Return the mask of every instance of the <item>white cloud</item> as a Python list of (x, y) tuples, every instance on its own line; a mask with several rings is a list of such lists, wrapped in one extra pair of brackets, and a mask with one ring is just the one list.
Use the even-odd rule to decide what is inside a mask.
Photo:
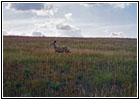
[(111, 32), (111, 37), (121, 37), (122, 38), (124, 33), (122, 32)]
[(68, 14), (64, 14), (64, 15), (66, 19), (70, 20), (72, 16), (72, 13), (66, 13)]
[(90, 7), (98, 5), (96, 6), (98, 6), (102, 4), (103, 3), (82, 3), (79, 5), (81, 5), (85, 7)]
[(36, 23), (34, 26), (34, 28), (36, 31), (40, 31), (41, 32), (46, 36), (58, 36), (60, 34), (56, 28), (56, 25), (61, 22), (63, 22), (63, 20), (61, 19), (50, 18), (50, 19), (40, 23)]
[(32, 12), (39, 16), (54, 16), (54, 15), (57, 11), (59, 9), (56, 8), (55, 8), (48, 10), (44, 9), (36, 11), (37, 10), (33, 10)]
[(6, 35), (16, 36), (20, 36), (22, 33), (18, 31), (14, 30), (9, 31), (7, 32), (8, 34)]
[(116, 37), (111, 35), (113, 34), (110, 33), (123, 32), (124, 37), (137, 37), (137, 24), (128, 24), (112, 25), (114, 24), (109, 25), (104, 23), (73, 23), (67, 22), (69, 21), (64, 18), (43, 18), (39, 19), (33, 18), (34, 19), (18, 20), (4, 21), (4, 27), (3, 27), (7, 33), (7, 35), (17, 35), (28, 36), (32, 36), (32, 34), (34, 31), (37, 32), (41, 32), (43, 35), (48, 36), (60, 36), (83, 37)]
[[(10, 35), (20, 35), (25, 36), (23, 35), (30, 36), (44, 36), (42, 35), (49, 36), (64, 36), (79, 37), (83, 36), (88, 37), (104, 37), (106, 36), (119, 37), (125, 33), (125, 35), (132, 36), (138, 31), (136, 29), (137, 25), (124, 25), (122, 24), (118, 25), (111, 23), (114, 21), (107, 22), (101, 21), (97, 19), (97, 21), (90, 21), (91, 20), (89, 16), (91, 15), (91, 12), (85, 13), (83, 14), (87, 15), (83, 17), (84, 19), (78, 17), (80, 16), (74, 16), (78, 18), (72, 19), (73, 14), (78, 11), (79, 8), (75, 9), (73, 10), (75, 11), (69, 10), (70, 13), (63, 13), (69, 11), (65, 11), (65, 7), (59, 8), (60, 9), (61, 9), (57, 14), (57, 8), (54, 7), (54, 3), (52, 6), (52, 4), (36, 3), (41, 5), (34, 6), (36, 5), (27, 6), (28, 3), (20, 3), (24, 5), (19, 5), (19, 3), (16, 4), (18, 5), (11, 5), (14, 3), (8, 4), (7, 8), (10, 9), (11, 9), (17, 12), (20, 12), (24, 14), (24, 12), (29, 12), (30, 15), (30, 12), (37, 15), (39, 16), (32, 16), (28, 18), (23, 19), (25, 20), (19, 18), (13, 20), (9, 20), (9, 21), (4, 20), (4, 29), (6, 29), (5, 34)], [(101, 8), (105, 7), (103, 5), (107, 6), (112, 9), (113, 7), (116, 8), (120, 8), (122, 9), (127, 7), (131, 4), (127, 3), (83, 3), (79, 5), (82, 5), (86, 7), (97, 6), (101, 5), (102, 6)], [(96, 16), (96, 14), (93, 14), (94, 20), (97, 17), (101, 17), (100, 16)], [(15, 12), (11, 12), (14, 16)], [(85, 11), (88, 10), (87, 7)], [(80, 14), (84, 12), (79, 12)], [(29, 14), (28, 13), (26, 13), (26, 15), (25, 16)], [(44, 17), (39, 17), (41, 16), (46, 16)], [(45, 17), (47, 16), (52, 16), (50, 17)], [(58, 14), (57, 15), (57, 16), (54, 15)], [(86, 8), (81, 8), (84, 9)], [(9, 10), (9, 11), (10, 12), (11, 10)], [(21, 16), (16, 16), (19, 17)], [(85, 22), (84, 20), (85, 18)], [(86, 21), (87, 19), (87, 23)]]
[(81, 33), (81, 30), (71, 30), (67, 31), (61, 31), (61, 34), (58, 36), (65, 37), (83, 37)]
[(81, 30), (77, 27), (71, 24), (65, 22), (68, 20), (63, 19), (59, 19), (51, 18), (50, 20), (45, 22), (46, 23), (39, 23), (35, 24), (35, 29), (38, 33), (38, 31), (41, 32), (46, 36), (58, 36), (62, 37), (66, 36), (71, 37), (79, 37), (83, 36), (81, 34)]
[(105, 24), (101, 23), (94, 23), (84, 24), (86, 23), (80, 24), (79, 23), (77, 24), (80, 29), (82, 29), (82, 36), (85, 37), (115, 37), (114, 34), (118, 34), (117, 35), (116, 37), (120, 37), (122, 38), (127, 37), (131, 37), (136, 38), (137, 36), (137, 24), (124, 24), (120, 25), (122, 24), (116, 25), (112, 25), (114, 24), (109, 25), (104, 23)]
[(35, 24), (35, 28), (37, 29), (42, 28), (48, 28), (48, 23), (40, 24), (36, 23), (38, 24)]
[(107, 3), (110, 5), (114, 7), (115, 8), (125, 8), (131, 5), (129, 4), (131, 3)]
[(103, 4), (104, 5), (109, 5), (115, 8), (125, 8), (131, 5), (129, 4), (131, 3), (81, 3), (80, 5), (84, 6), (85, 7), (91, 7), (97, 5), (95, 6), (99, 6)]

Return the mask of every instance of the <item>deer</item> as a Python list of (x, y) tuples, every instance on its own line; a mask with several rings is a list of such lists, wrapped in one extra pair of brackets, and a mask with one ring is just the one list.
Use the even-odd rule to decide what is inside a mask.
[(49, 45), (52, 46), (53, 46), (55, 53), (71, 53), (70, 49), (66, 46), (64, 47), (57, 47), (56, 45), (56, 41), (54, 41)]

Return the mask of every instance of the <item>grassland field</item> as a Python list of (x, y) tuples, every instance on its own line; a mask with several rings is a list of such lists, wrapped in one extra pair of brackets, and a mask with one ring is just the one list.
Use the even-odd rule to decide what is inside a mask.
[[(137, 95), (137, 40), (135, 39), (107, 38), (76, 38), (40, 37), (28, 37), (8, 36), (4, 36), (3, 39), (3, 96), (6, 97), (136, 97)], [(56, 46), (67, 46), (71, 49), (71, 54), (67, 54), (63, 53), (62, 54), (54, 53), (54, 49), (49, 44), (55, 40), (57, 41)]]

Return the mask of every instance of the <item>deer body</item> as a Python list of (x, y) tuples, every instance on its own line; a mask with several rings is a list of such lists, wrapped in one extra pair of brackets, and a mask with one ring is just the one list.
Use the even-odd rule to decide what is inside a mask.
[(54, 51), (60, 53), (64, 53), (62, 52), (67, 53), (71, 53), (68, 47), (67, 46), (65, 47), (57, 47), (56, 45), (56, 41), (55, 41), (49, 45), (52, 45), (54, 47)]

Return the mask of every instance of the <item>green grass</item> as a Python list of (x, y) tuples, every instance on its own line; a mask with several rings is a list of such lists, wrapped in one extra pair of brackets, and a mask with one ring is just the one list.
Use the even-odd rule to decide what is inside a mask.
[[(4, 35), (3, 42), (3, 96), (6, 97), (91, 97), (89, 96), (96, 97), (137, 97), (137, 39), (131, 39), (101, 38), (103, 39), (97, 38), (86, 38), (88, 39), (80, 38), (52, 38), (18, 37), (5, 37)], [(72, 52), (70, 55), (64, 54), (55, 54), (53, 48), (49, 44), (54, 40), (58, 41), (56, 45), (63, 46), (68, 46)]]

